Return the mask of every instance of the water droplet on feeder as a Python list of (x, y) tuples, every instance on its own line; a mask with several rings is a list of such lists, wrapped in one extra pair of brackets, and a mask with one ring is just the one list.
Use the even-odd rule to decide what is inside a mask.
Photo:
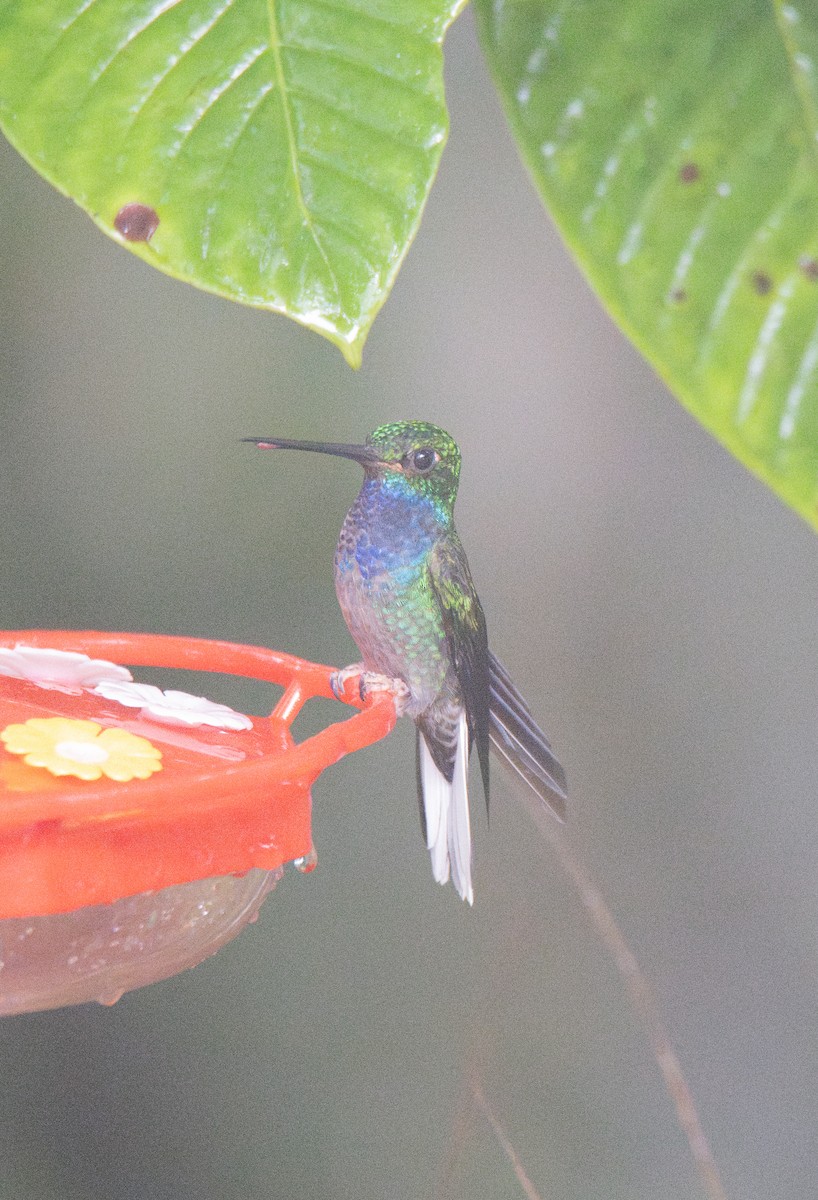
[(308, 873), (314, 870), (318, 863), (318, 856), (314, 844), (308, 854), (298, 859), (294, 860), (294, 864), (299, 871), (303, 873)]
[(111, 1007), (117, 1003), (124, 993), (124, 990), (119, 990), (108, 993), (104, 993), (96, 997), (98, 1003), (104, 1006)]

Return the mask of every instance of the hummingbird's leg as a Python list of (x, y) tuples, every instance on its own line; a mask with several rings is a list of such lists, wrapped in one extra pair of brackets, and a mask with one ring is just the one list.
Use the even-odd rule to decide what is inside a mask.
[(372, 672), (365, 672), (361, 675), (359, 687), (362, 700), (370, 692), (386, 691), (392, 695), (395, 705), (397, 715), (402, 716), (410, 699), (410, 689), (403, 679)]
[(363, 701), (369, 692), (386, 691), (393, 696), (398, 717), (402, 715), (410, 698), (409, 688), (403, 680), (378, 673), (365, 671), (362, 663), (352, 664), (332, 674), (329, 685), (337, 699), (342, 700), (346, 684), (351, 679), (357, 677), (359, 681), (358, 688), (360, 697)]
[(356, 663), (334, 672), (330, 678), (330, 686), (337, 700), (343, 700), (343, 696), (347, 682), (352, 678), (359, 677), (363, 677), (364, 671), (364, 667), (363, 663)]

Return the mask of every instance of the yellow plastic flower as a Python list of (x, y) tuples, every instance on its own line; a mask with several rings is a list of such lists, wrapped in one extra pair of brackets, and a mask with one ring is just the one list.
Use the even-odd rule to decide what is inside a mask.
[(55, 717), (51, 718), (32, 718), (21, 724), (13, 724), (0, 731), (0, 739), (10, 753), (24, 756), (24, 761), (32, 766), (44, 768), (57, 777), (70, 775), (86, 781), (94, 781), (103, 776), (118, 782), (127, 782), (135, 778), (145, 779), (162, 768), (160, 750), (147, 740), (118, 727), (105, 728), (92, 721)]

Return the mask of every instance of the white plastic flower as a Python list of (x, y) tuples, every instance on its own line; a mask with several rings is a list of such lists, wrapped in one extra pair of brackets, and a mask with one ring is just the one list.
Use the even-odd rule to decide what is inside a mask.
[(97, 694), (128, 707), (138, 708), (155, 719), (170, 724), (193, 726), (208, 726), (231, 731), (237, 731), (252, 728), (252, 721), (246, 716), (224, 705), (180, 691), (161, 689), (152, 685), (130, 682), (110, 682), (104, 681), (93, 689)]
[(18, 644), (13, 648), (0, 647), (0, 676), (23, 679), (33, 682), (43, 687), (67, 693), (79, 693), (82, 688), (90, 688), (103, 681), (128, 681), (133, 677), (127, 668), (105, 660), (91, 658), (86, 654), (55, 649), (32, 647)]

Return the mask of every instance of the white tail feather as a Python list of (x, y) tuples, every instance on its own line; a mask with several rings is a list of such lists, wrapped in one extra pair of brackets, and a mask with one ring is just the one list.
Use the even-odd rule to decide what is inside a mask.
[(453, 779), (450, 784), (436, 766), (422, 733), (420, 739), (420, 766), (427, 839), (427, 846), (430, 850), (433, 876), (438, 883), (445, 884), (450, 876), (460, 896), (469, 903), (474, 903), (471, 876), (471, 840), (467, 782), (469, 741), (465, 711), (458, 717), (456, 750)]
[(468, 789), (468, 766), (469, 744), (467, 718), (464, 710), (458, 720), (456, 751), (449, 816), (448, 841), (452, 880), (460, 896), (469, 903), (473, 904), (473, 893), (471, 877), (471, 840)]
[(428, 748), (425, 738), (421, 733), (420, 740), (420, 763), (426, 831), (426, 844), (431, 853), (432, 871), (436, 881), (444, 885), (449, 880), (449, 862), (447, 836), (448, 818), (452, 787), (437, 767)]

